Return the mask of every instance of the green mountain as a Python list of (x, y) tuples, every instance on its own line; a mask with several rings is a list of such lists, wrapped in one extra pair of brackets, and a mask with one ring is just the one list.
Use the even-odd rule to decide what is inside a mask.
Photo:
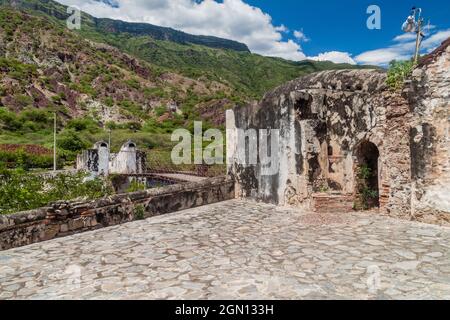
[[(265, 92), (276, 86), (305, 74), (322, 70), (333, 69), (359, 68), (360, 67), (347, 64), (335, 64), (328, 62), (316, 62), (310, 61), (294, 62), (276, 58), (265, 57), (249, 53), (246, 46), (237, 42), (213, 37), (195, 36), (168, 28), (164, 28), (142, 23), (131, 23), (108, 19), (99, 19), (83, 13), (81, 30), (76, 31), (86, 38), (98, 42), (108, 44), (159, 67), (196, 79), (203, 78), (220, 82), (233, 88), (240, 95), (251, 98), (259, 98)], [(39, 13), (51, 18), (64, 26), (68, 16), (67, 7), (51, 0), (0, 0), (0, 3), (14, 3), (16, 7), (31, 9), (34, 14)]]
[(71, 31), (66, 27), (67, 7), (50, 0), (0, 0), (0, 143), (22, 144), (27, 143), (51, 146), (53, 112), (57, 111), (62, 153), (76, 151), (99, 139), (107, 139), (106, 127), (112, 129), (116, 141), (132, 138), (149, 147), (167, 146), (170, 139), (161, 136), (181, 127), (190, 128), (195, 120), (203, 120), (205, 126), (223, 127), (225, 109), (259, 98), (267, 91), (287, 81), (308, 73), (328, 69), (355, 68), (350, 65), (308, 61), (295, 62), (252, 54), (242, 44), (218, 38), (193, 36), (170, 29), (142, 24), (135, 24), (105, 19), (97, 19), (83, 12), (81, 30)]
[[(209, 36), (199, 36), (190, 34), (170, 28), (162, 27), (144, 23), (133, 23), (116, 20), (100, 18), (96, 18), (86, 14), (83, 14), (83, 22), (88, 24), (90, 28), (102, 33), (111, 33), (115, 34), (126, 33), (133, 36), (150, 36), (154, 39), (159, 40), (164, 40), (182, 44), (187, 44), (189, 43), (201, 45), (213, 48), (228, 49), (239, 51), (249, 52), (248, 47), (244, 44), (235, 41)], [(1, 0), (0, 3), (11, 4), (17, 7), (30, 9), (36, 11), (40, 11), (61, 20), (65, 20), (68, 16), (66, 6), (60, 4), (54, 1), (48, 0)]]

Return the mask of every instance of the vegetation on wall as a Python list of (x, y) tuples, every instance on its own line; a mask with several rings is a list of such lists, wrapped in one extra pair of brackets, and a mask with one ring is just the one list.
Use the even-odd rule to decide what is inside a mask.
[(393, 90), (398, 90), (403, 88), (404, 82), (406, 80), (411, 76), (414, 67), (414, 63), (412, 60), (402, 61), (395, 61), (395, 60), (390, 63), (387, 76), (387, 83), (389, 87)]
[(375, 173), (373, 171), (368, 165), (364, 164), (359, 167), (358, 172), (358, 192), (357, 199), (354, 206), (355, 210), (367, 210), (373, 207), (379, 196), (378, 191), (371, 188), (369, 182), (371, 178), (373, 178)]

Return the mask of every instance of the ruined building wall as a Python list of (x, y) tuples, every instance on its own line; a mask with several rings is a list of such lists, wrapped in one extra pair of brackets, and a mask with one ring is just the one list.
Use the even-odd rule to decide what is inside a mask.
[(127, 141), (121, 148), (120, 152), (111, 154), (107, 142), (100, 141), (94, 145), (93, 149), (85, 150), (77, 156), (77, 161), (76, 168), (79, 170), (84, 170), (95, 175), (122, 174), (140, 174), (146, 172), (146, 153), (137, 149), (135, 142)]
[(410, 132), (413, 188), (411, 213), (415, 219), (426, 222), (432, 222), (445, 221), (450, 224), (450, 143), (449, 133), (450, 113), (450, 38), (435, 51), (425, 58), (420, 66), (414, 71), (411, 85), (407, 94), (409, 98), (413, 119)]
[(355, 188), (354, 161), (354, 149), (363, 141), (370, 141), (378, 147), (382, 154), (384, 150), (384, 128), (387, 120), (384, 96), (376, 94), (385, 90), (385, 73), (374, 70), (343, 70), (322, 72), (293, 81), (267, 94), (259, 105), (250, 107), (239, 107), (234, 112), (235, 128), (248, 129), (260, 129), (275, 128), (280, 130), (279, 151), (274, 153), (280, 166), (278, 173), (268, 176), (261, 175), (261, 165), (245, 166), (236, 162), (229, 170), (238, 182), (238, 189), (242, 196), (252, 196), (257, 199), (282, 205), (293, 205), (309, 207), (312, 194), (324, 188), (331, 189), (342, 194), (352, 194)]
[[(290, 82), (267, 94), (259, 104), (239, 107), (227, 113), (227, 152), (230, 174), (236, 180), (236, 195), (281, 205), (290, 205), (310, 209), (314, 207), (314, 197), (325, 191), (329, 195), (355, 200), (357, 196), (358, 172), (364, 149), (371, 145), (378, 155), (377, 161), (379, 201), (381, 211), (398, 218), (424, 220), (423, 216), (430, 216), (427, 221), (443, 222), (450, 216), (449, 159), (448, 131), (449, 111), (449, 59), (448, 46), (432, 59), (415, 71), (412, 83), (404, 92), (393, 92), (386, 87), (386, 73), (378, 70), (348, 70), (319, 72)], [(256, 164), (245, 164), (238, 144), (243, 133), (242, 129), (278, 129), (280, 138), (278, 146), (271, 155), (281, 168), (273, 175), (264, 175), (264, 166), (259, 155)], [(249, 160), (251, 151), (250, 142), (255, 141), (259, 153), (264, 137), (246, 132), (245, 147), (247, 154), (244, 159)]]

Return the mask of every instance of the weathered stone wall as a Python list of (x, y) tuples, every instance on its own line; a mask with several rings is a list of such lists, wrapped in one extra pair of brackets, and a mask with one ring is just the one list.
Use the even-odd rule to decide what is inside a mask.
[(326, 188), (344, 194), (353, 194), (355, 186), (354, 163), (354, 150), (363, 141), (371, 141), (379, 148), (380, 154), (384, 154), (384, 129), (387, 119), (385, 104), (388, 98), (379, 93), (385, 90), (385, 73), (377, 70), (344, 70), (322, 72), (301, 78), (285, 85), (266, 95), (259, 106), (237, 108), (234, 112), (235, 127), (245, 129), (258, 129), (275, 128), (280, 129), (279, 149), (274, 153), (278, 158), (280, 169), (276, 175), (264, 176), (260, 174), (261, 168), (260, 164), (252, 166), (243, 166), (237, 163), (231, 169), (231, 174), (237, 179), (240, 196), (253, 196), (261, 200), (283, 205), (309, 206), (312, 194)]
[[(321, 203), (325, 209), (344, 205), (348, 207), (349, 197), (358, 198), (360, 179), (358, 175), (359, 167), (362, 162), (361, 150), (365, 144), (370, 144), (377, 151), (378, 157), (376, 168), (378, 177), (379, 205), (382, 211), (395, 217), (439, 223), (449, 222), (450, 212), (449, 115), (450, 76), (449, 41), (428, 58), (415, 70), (412, 81), (403, 92), (394, 92), (386, 86), (386, 73), (378, 70), (348, 70), (319, 72), (290, 82), (265, 95), (259, 104), (239, 107), (227, 114), (227, 147), (230, 175), (235, 179), (237, 195), (282, 205), (289, 205), (311, 209)], [(275, 175), (264, 175), (260, 157), (256, 165), (244, 164), (237, 148), (241, 129), (280, 129), (278, 148), (271, 155), (281, 167)], [(258, 152), (261, 148), (261, 138), (257, 135), (249, 140), (256, 140)]]
[(146, 172), (146, 153), (137, 149), (136, 143), (128, 141), (123, 145), (118, 153), (110, 153), (110, 149), (107, 142), (101, 141), (96, 143), (92, 149), (85, 150), (77, 156), (76, 168), (79, 170), (83, 170), (89, 172), (95, 176), (98, 175), (121, 174), (141, 174)]
[(142, 218), (145, 218), (232, 199), (235, 197), (234, 190), (234, 183), (224, 177), (219, 177), (200, 182), (170, 186), (133, 193), (117, 195), (93, 201), (73, 202), (57, 202), (48, 207), (9, 215), (0, 215), (0, 250), (16, 247), (82, 232), (119, 224)]
[(449, 135), (450, 123), (450, 38), (434, 52), (425, 58), (418, 68), (414, 71), (411, 85), (407, 94), (409, 98), (413, 120), (410, 131), (413, 188), (412, 199), (412, 209), (411, 213), (414, 219), (426, 222), (434, 222), (444, 221), (450, 224), (450, 139)]

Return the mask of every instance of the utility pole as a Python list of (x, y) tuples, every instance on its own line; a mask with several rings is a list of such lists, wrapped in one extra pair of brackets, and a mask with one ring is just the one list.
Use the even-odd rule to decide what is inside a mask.
[(409, 33), (416, 32), (416, 42), (414, 58), (413, 59), (414, 65), (417, 65), (418, 63), (420, 52), (420, 46), (422, 41), (425, 36), (422, 31), (423, 19), (421, 15), (423, 10), (420, 8), (413, 7), (411, 13), (406, 20), (402, 26), (403, 32)]
[(417, 65), (419, 57), (420, 46), (422, 39), (422, 20), (420, 17), (417, 23), (417, 31), (416, 44), (414, 60), (414, 65)]
[(110, 127), (108, 131), (109, 133), (109, 139), (108, 144), (110, 151), (111, 149), (111, 129)]
[(57, 115), (55, 111), (54, 114), (54, 126), (53, 143), (53, 170), (55, 173), (57, 169), (56, 156), (56, 140), (57, 122)]

